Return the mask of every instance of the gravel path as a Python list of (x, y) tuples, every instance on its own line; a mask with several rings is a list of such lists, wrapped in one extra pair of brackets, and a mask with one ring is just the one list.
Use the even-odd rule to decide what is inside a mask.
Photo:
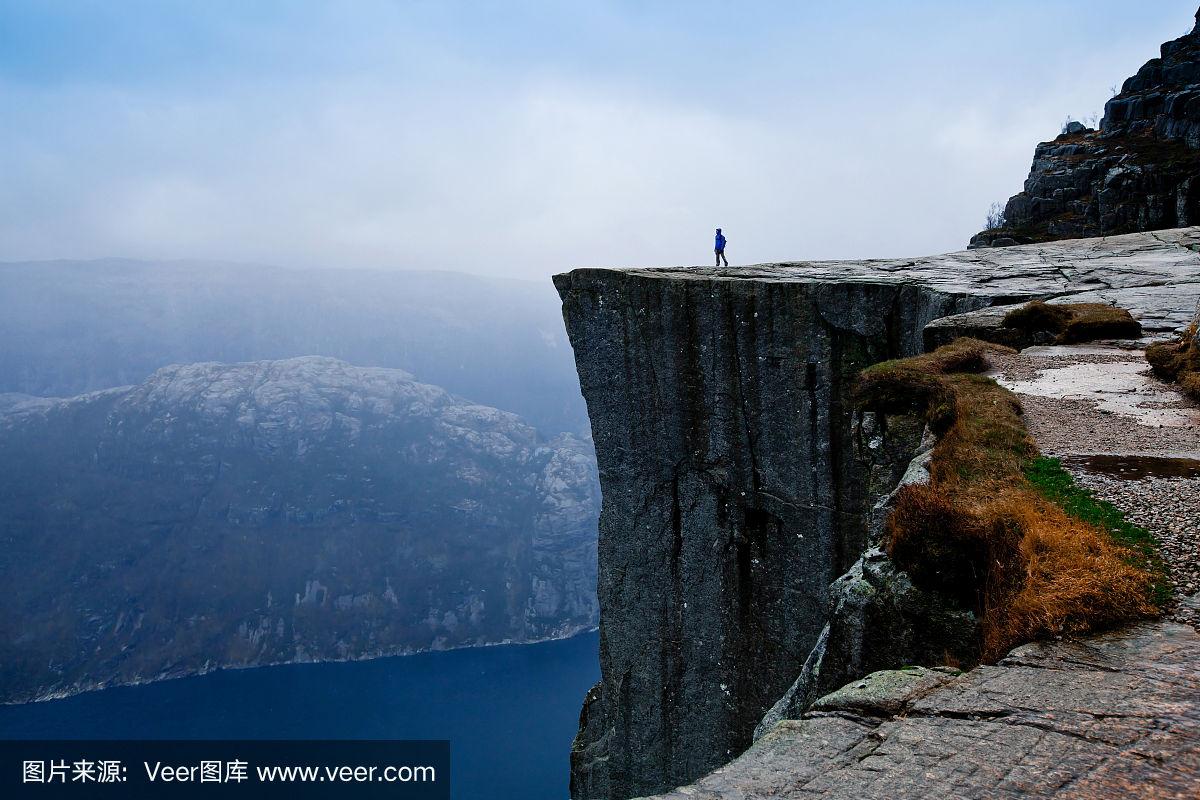
[[(1139, 480), (1124, 480), (1077, 469), (1071, 469), (1075, 479), (1098, 497), (1108, 501), (1124, 512), (1127, 519), (1151, 532), (1159, 539), (1164, 558), (1169, 566), (1172, 580), (1178, 595), (1195, 597), (1200, 590), (1200, 479), (1147, 478)], [(1200, 628), (1200, 614), (1185, 606), (1173, 610), (1172, 617)]]
[[(1169, 615), (1200, 629), (1200, 408), (1149, 374), (1141, 350), (1087, 345), (1078, 347), (1030, 348), (1017, 355), (993, 357), (994, 377), (1020, 397), (1030, 431), (1045, 454), (1060, 457), (1078, 482), (1120, 509), (1130, 521), (1149, 530), (1158, 538), (1179, 602)], [(1117, 458), (1087, 458), (1103, 453)]]

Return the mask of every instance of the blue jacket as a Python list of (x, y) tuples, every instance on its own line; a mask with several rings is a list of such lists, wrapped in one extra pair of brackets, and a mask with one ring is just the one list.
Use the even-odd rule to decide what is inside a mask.
[(715, 237), (715, 251), (723, 251), (725, 247), (726, 242), (726, 238), (721, 234), (717, 234)]

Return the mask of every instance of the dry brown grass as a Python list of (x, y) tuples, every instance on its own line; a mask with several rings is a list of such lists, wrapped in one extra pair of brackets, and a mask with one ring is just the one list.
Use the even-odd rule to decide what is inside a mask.
[(1196, 400), (1200, 400), (1200, 348), (1196, 344), (1197, 323), (1193, 323), (1178, 341), (1154, 344), (1147, 348), (1146, 357), (1156, 375), (1165, 380), (1176, 382), (1184, 393)]
[(945, 376), (954, 373), (977, 373), (988, 369), (987, 353), (992, 352), (1015, 352), (1002, 346), (964, 337), (932, 352), (905, 359), (884, 362), (873, 366), (861, 374), (855, 390), (859, 404), (892, 413), (910, 412), (923, 415), (935, 433), (941, 434), (954, 424), (958, 409), (953, 383), (946, 380)]
[(1030, 333), (1039, 332), (1051, 332), (1057, 334), (1057, 342), (1067, 344), (1113, 338), (1137, 338), (1141, 336), (1141, 326), (1126, 309), (1095, 303), (1049, 304), (1036, 299), (1007, 313), (1003, 321), (1005, 327), (1017, 329)]
[(956, 600), (979, 614), (985, 660), (998, 659), (1013, 646), (1042, 636), (1098, 629), (1153, 613), (1150, 590), (1154, 579), (1135, 551), (1116, 544), (1103, 528), (1068, 515), (1061, 507), (1045, 499), (1025, 477), (1024, 469), (1038, 454), (1023, 422), (1017, 398), (992, 380), (965, 370), (983, 371), (988, 352), (1005, 349), (982, 342), (961, 339), (933, 353), (878, 365), (863, 372), (858, 389), (858, 405), (887, 411), (910, 410), (924, 415), (939, 436), (930, 466), (931, 482), (926, 486), (908, 486), (900, 492), (886, 528), (885, 546), (892, 558), (919, 584)]
[(1031, 489), (1019, 489), (1000, 494), (986, 509), (986, 515), (1003, 520), (1022, 532), (1020, 547), (1024, 581), (999, 606), (985, 610), (983, 632), (985, 653), (996, 659), (1017, 644), (1052, 634), (1089, 632), (1151, 615), (1157, 610), (1151, 601), (1152, 577), (1130, 550), (1115, 543), (1103, 530), (1068, 515), (1064, 510)]

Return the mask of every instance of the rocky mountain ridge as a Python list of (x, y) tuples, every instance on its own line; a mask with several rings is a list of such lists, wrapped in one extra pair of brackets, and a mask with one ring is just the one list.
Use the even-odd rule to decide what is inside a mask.
[(203, 363), (162, 368), (141, 384), (59, 400), (0, 394), (0, 567), (6, 590), (0, 603), (0, 685), (7, 702), (55, 695), (97, 686), (194, 673), (217, 667), (366, 656), (562, 636), (595, 624), (594, 549), (598, 486), (589, 444), (567, 433), (547, 440), (517, 415), (467, 401), (398, 370), (357, 367), (329, 358), (305, 358), (236, 364)]
[(428, 383), (483, 404), (514, 412), (548, 437), (564, 431), (582, 435), (587, 423), (554, 293), (546, 284), (454, 273), (349, 269), (303, 269), (209, 262), (104, 260), (0, 263), (0, 391), (60, 397), (141, 382), (164, 365), (213, 361), (229, 363), (320, 355), (359, 365), (401, 369)]
[(1069, 123), (1057, 139), (1037, 145), (1032, 167), (1023, 189), (1006, 203), (1002, 225), (972, 237), (971, 247), (1001, 246), (1070, 238), (1082, 238), (1186, 226), (1200, 223), (1200, 10), (1195, 28), (1187, 35), (1162, 45), (1160, 57), (1149, 60), (1107, 103), (1098, 131), (1077, 122)]

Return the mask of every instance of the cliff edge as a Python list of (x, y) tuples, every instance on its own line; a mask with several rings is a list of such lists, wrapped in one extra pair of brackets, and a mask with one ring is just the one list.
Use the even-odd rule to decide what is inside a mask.
[[(785, 263), (736, 268), (580, 269), (556, 277), (595, 440), (602, 492), (599, 544), (599, 588), (602, 681), (587, 694), (572, 758), (573, 798), (621, 798), (659, 792), (697, 779), (747, 750), (766, 713), (798, 690), (816, 691), (835, 679), (918, 662), (936, 648), (952, 649), (971, 638), (971, 615), (961, 609), (932, 607), (895, 582), (871, 552), (888, 493), (918, 465), (926, 431), (911, 417), (855, 412), (849, 396), (858, 371), (874, 362), (921, 353), (937, 319), (950, 318), (967, 329), (999, 307), (1038, 298), (1099, 300), (1129, 308), (1151, 338), (1175, 334), (1189, 322), (1200, 294), (1200, 228), (967, 252), (911, 260)], [(863, 607), (854, 592), (867, 589), (891, 605)]]

